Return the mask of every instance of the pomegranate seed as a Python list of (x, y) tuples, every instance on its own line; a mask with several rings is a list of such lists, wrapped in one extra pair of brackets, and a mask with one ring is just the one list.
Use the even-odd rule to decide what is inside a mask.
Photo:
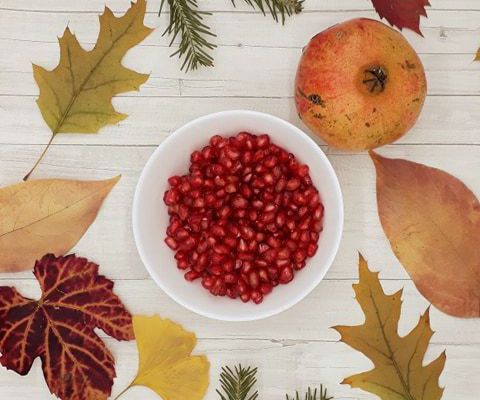
[(263, 296), (260, 292), (256, 291), (252, 291), (251, 293), (251, 297), (252, 301), (256, 304), (260, 304), (263, 300)]
[(263, 134), (258, 136), (257, 135), (256, 142), (257, 147), (262, 148), (266, 147), (269, 145), (270, 141), (269, 135)]
[(252, 271), (249, 274), (249, 283), (252, 288), (257, 288), (259, 284), (259, 277), (257, 273), (258, 272)]
[(200, 274), (197, 272), (193, 270), (186, 272), (184, 276), (187, 281), (192, 281), (200, 277)]
[(184, 270), (189, 268), (190, 266), (190, 264), (187, 259), (179, 259), (181, 260), (177, 260), (177, 265), (178, 269)]
[(240, 297), (242, 301), (242, 302), (246, 303), (251, 300), (250, 292), (246, 292), (242, 294), (241, 293)]
[(272, 285), (267, 283), (265, 283), (260, 286), (260, 292), (264, 295), (271, 293), (273, 289)]
[(221, 266), (217, 265), (211, 265), (208, 269), (209, 271), (212, 275), (219, 276), (223, 274), (223, 270)]
[(310, 243), (307, 248), (307, 256), (309, 257), (313, 257), (315, 254), (318, 248), (318, 245), (315, 243)]
[(206, 275), (204, 275), (202, 279), (202, 285), (207, 289), (208, 289), (212, 288), (215, 282), (215, 279), (210, 276)]
[(291, 281), (293, 278), (294, 277), (292, 268), (289, 266), (285, 266), (282, 270), (280, 274), (280, 278), (279, 279), (280, 283), (285, 284)]
[(165, 240), (165, 242), (172, 250), (176, 250), (178, 248), (178, 244), (176, 240), (175, 239), (171, 237), (167, 237)]
[(284, 247), (285, 248), (280, 249), (277, 254), (278, 259), (289, 259), (290, 257), (290, 250), (288, 248)]
[(223, 244), (216, 244), (213, 249), (215, 253), (224, 255), (229, 253), (230, 252), (229, 247)]
[(286, 189), (290, 191), (292, 191), (296, 190), (300, 186), (300, 182), (298, 179), (294, 178), (292, 179), (290, 179), (286, 184)]

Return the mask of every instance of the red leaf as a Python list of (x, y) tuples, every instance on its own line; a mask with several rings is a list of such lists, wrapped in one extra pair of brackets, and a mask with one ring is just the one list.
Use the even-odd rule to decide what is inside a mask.
[(42, 297), (38, 301), (23, 297), (14, 287), (0, 287), (0, 361), (2, 365), (22, 375), (27, 375), (36, 357), (40, 357), (45, 378), (51, 392), (64, 400), (100, 400), (107, 399), (111, 392), (115, 373), (113, 356), (99, 337), (94, 333), (94, 328), (99, 328), (118, 340), (133, 340), (132, 318), (119, 299), (113, 292), (113, 282), (98, 274), (98, 265), (73, 255), (58, 258), (50, 254), (35, 263), (34, 272), (42, 291)]
[(425, 8), (425, 7), (430, 5), (429, 0), (371, 0), (377, 12), (381, 18), (385, 18), (392, 26), (397, 26), (401, 31), (404, 27), (410, 29), (423, 36), (420, 30), (420, 16), (428, 17)]

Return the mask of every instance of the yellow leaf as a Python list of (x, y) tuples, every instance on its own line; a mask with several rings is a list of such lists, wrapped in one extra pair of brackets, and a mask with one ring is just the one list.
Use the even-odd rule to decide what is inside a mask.
[(148, 75), (135, 72), (122, 66), (120, 62), (128, 50), (140, 42), (151, 33), (152, 29), (145, 27), (143, 23), (146, 5), (145, 0), (137, 0), (122, 18), (115, 17), (109, 8), (105, 8), (104, 14), (100, 16), (100, 30), (96, 44), (91, 51), (84, 50), (67, 26), (63, 36), (59, 39), (60, 49), (60, 63), (53, 71), (48, 71), (42, 67), (33, 64), (34, 77), (41, 91), (37, 103), (45, 120), (54, 134), (65, 132), (76, 133), (95, 133), (106, 124), (112, 124), (124, 119), (127, 115), (116, 112), (111, 102), (112, 97), (120, 93), (135, 90), (148, 79)]
[(51, 71), (34, 64), (33, 69), (34, 77), (39, 87), (40, 92), (37, 103), (44, 119), (52, 131), (52, 135), (48, 144), (24, 180), (28, 179), (43, 157), (57, 134), (62, 133), (97, 133), (100, 128), (108, 124), (114, 124), (124, 119), (127, 115), (116, 111), (112, 104), (112, 97), (120, 93), (136, 90), (148, 79), (149, 75), (138, 73), (122, 66), (121, 61), (128, 50), (142, 41), (153, 31), (143, 24), (146, 7), (146, 0), (137, 0), (122, 17), (115, 17), (110, 9), (106, 7), (104, 13), (99, 17), (100, 29), (96, 44), (92, 50), (86, 52), (67, 26), (63, 35), (59, 40), (60, 50), (60, 60), (58, 66)]
[(0, 271), (6, 271), (13, 272), (31, 268), (34, 262), (47, 253), (53, 253), (58, 256), (65, 254), (75, 245), (95, 219), (99, 209), (105, 198), (121, 177), (117, 176), (113, 179), (101, 181), (81, 181), (53, 179), (28, 181), (5, 187), (0, 189)]
[(476, 54), (475, 61), (480, 61), (480, 49), (478, 49)]
[(477, 198), (460, 180), (441, 170), (405, 160), (384, 158), (375, 153), (370, 153), (375, 165), (377, 177), (377, 195), (378, 211), (382, 226), (395, 254), (409, 274), (419, 291), (436, 307), (447, 314), (462, 317), (480, 317), (480, 247), (477, 242), (480, 235), (480, 204)]
[(139, 366), (137, 375), (130, 386), (145, 386), (153, 390), (164, 400), (200, 400), (204, 397), (209, 384), (209, 362), (205, 356), (190, 356), (196, 344), (196, 338), (194, 334), (186, 331), (179, 325), (167, 319), (162, 319), (157, 316), (150, 317), (140, 316), (134, 316), (133, 321), (134, 332), (139, 354)]
[(356, 298), (366, 316), (364, 324), (357, 326), (340, 326), (334, 327), (341, 335), (341, 341), (367, 356), (373, 362), (374, 366), (372, 370), (346, 378), (342, 383), (347, 384), (374, 394), (385, 400), (440, 400), (444, 390), (439, 387), (438, 381), (446, 360), (446, 356), (443, 352), (437, 359), (425, 366), (423, 362), (433, 332), (430, 327), (429, 310), (424, 313), (413, 330), (403, 337), (398, 335), (398, 326), (401, 310), (401, 300), (402, 290), (390, 295), (385, 294), (378, 278), (378, 273), (371, 272), (366, 261), (360, 255), (359, 266), (360, 282), (353, 285), (356, 294)]

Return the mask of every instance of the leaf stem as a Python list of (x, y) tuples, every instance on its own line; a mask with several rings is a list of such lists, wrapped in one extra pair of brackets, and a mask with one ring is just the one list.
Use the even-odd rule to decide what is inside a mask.
[(130, 383), (127, 387), (118, 394), (113, 400), (117, 400), (118, 399), (124, 394), (132, 387), (132, 383)]
[(37, 160), (36, 162), (29, 172), (24, 176), (23, 181), (27, 181), (36, 168), (39, 164), (45, 155), (47, 151), (52, 143), (55, 136), (53, 133), (50, 139), (40, 156)]

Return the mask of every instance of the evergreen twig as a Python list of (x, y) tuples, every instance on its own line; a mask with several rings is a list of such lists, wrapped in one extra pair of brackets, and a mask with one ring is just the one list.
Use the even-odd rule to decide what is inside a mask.
[[(265, 16), (267, 9), (277, 23), (279, 20), (279, 14), (281, 17), (282, 24), (286, 23), (285, 22), (286, 16), (291, 16), (294, 14), (299, 14), (303, 10), (303, 6), (304, 0), (242, 0), (253, 8), (258, 8)], [(231, 0), (233, 5), (236, 6), (235, 0)]]
[(250, 393), (257, 381), (256, 376), (257, 368), (250, 368), (252, 367), (244, 368), (241, 364), (234, 367), (234, 370), (227, 366), (223, 367), (220, 376), (221, 391), (217, 389), (217, 392), (222, 400), (256, 400), (258, 397), (258, 390), (251, 394)]
[(192, 69), (197, 69), (199, 65), (204, 66), (213, 66), (213, 58), (209, 52), (217, 46), (208, 39), (216, 36), (203, 21), (203, 17), (212, 13), (198, 10), (197, 0), (162, 0), (159, 13), (160, 16), (166, 1), (170, 9), (170, 15), (169, 24), (164, 33), (171, 36), (171, 40), (169, 45), (170, 47), (179, 35), (181, 39), (178, 49), (171, 56), (177, 55), (184, 58), (181, 70), (185, 69), (185, 73)]
[[(328, 396), (326, 387), (324, 390), (323, 385), (320, 385), (320, 387), (318, 391), (316, 387), (312, 392), (312, 389), (309, 387), (303, 398), (305, 400), (331, 400), (334, 398)], [(296, 395), (296, 396), (291, 398), (287, 393), (286, 397), (286, 400), (302, 400), (297, 390)]]

